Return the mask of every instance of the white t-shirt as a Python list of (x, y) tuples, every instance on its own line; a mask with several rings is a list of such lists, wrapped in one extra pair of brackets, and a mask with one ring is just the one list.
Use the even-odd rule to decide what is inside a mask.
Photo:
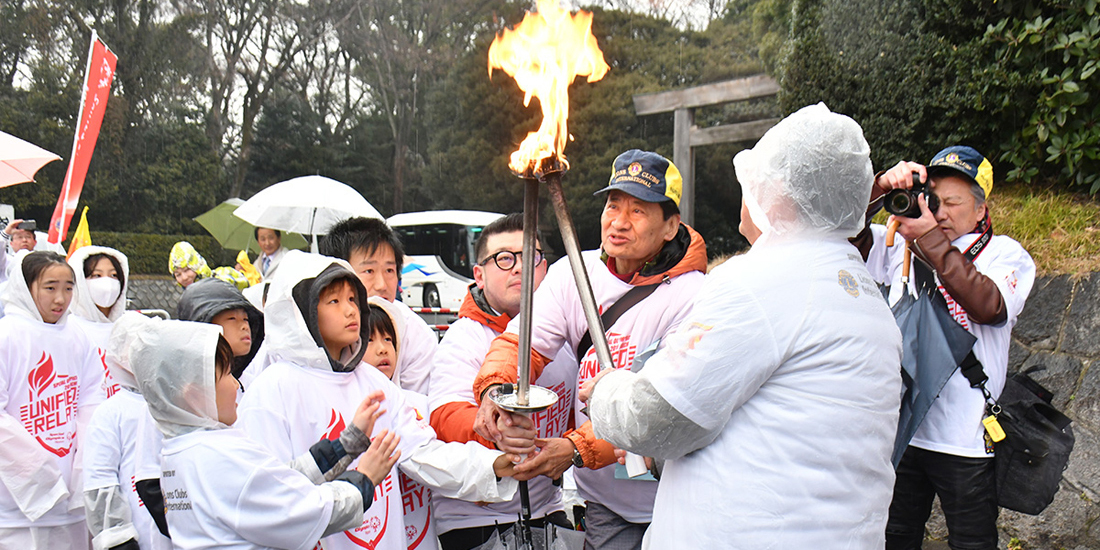
[(109, 339), (114, 323), (103, 323), (90, 321), (75, 314), (70, 314), (67, 322), (71, 322), (86, 334), (89, 340), (95, 348), (95, 352), (104, 371), (104, 378), (103, 389), (105, 397), (109, 398), (119, 391), (120, 385), (111, 378), (109, 369), (105, 359)]
[[(495, 330), (469, 318), (460, 318), (450, 325), (436, 352), (436, 367), (431, 379), (429, 397), (433, 412), (439, 407), (452, 402), (475, 403), (472, 387), (492, 340), (499, 335)], [(558, 394), (558, 401), (551, 407), (532, 416), (538, 438), (560, 438), (570, 426), (570, 416), (575, 399), (577, 364), (570, 349), (563, 348), (556, 359), (546, 366), (534, 384), (550, 389)], [(515, 522), (520, 512), (520, 502), (518, 498), (510, 502), (484, 505), (453, 499), (433, 497), (433, 506), (440, 533), (463, 528)], [(540, 476), (528, 481), (532, 518), (539, 518), (563, 508), (560, 488), (554, 486), (549, 478)]]
[[(78, 449), (77, 433), (78, 415), (87, 418), (102, 400), (103, 367), (83, 332), (68, 324), (48, 324), (9, 312), (0, 322), (0, 413), (17, 421), (39, 443), (42, 452), (26, 457), (26, 461), (54, 461), (71, 493), (82, 502), (83, 481), (74, 471), (82, 469), (82, 465), (73, 461)], [(82, 507), (70, 513), (68, 502), (63, 501), (33, 523), (21, 512), (7, 487), (0, 482), (0, 527), (60, 526), (85, 520)]]
[(665, 400), (694, 423), (718, 434), (714, 441), (664, 465), (645, 548), (704, 548), (787, 549), (819, 547), (881, 548), (895, 478), (891, 460), (900, 404), (901, 334), (855, 248), (844, 241), (821, 240), (812, 242), (773, 242), (732, 259), (709, 273), (691, 314), (639, 373)]
[(107, 400), (96, 409), (87, 429), (84, 447), (85, 491), (118, 485), (129, 504), (133, 524), (138, 533), (138, 542), (142, 549), (168, 550), (172, 548), (171, 540), (163, 536), (137, 493), (136, 481), (161, 478), (161, 450), (163, 438), (150, 414), (145, 399), (136, 391), (123, 389)]
[(324, 485), (313, 485), (305, 475), (292, 469), (269, 453), (239, 430), (201, 430), (165, 440), (163, 448), (163, 472), (161, 483), (172, 542), (178, 550), (214, 549), (257, 550), (270, 548), (311, 550), (329, 523), (333, 510), (333, 491)]
[[(433, 520), (433, 502), (431, 490), (399, 470), (398, 475), (404, 518), (406, 542), (408, 550), (435, 550), (438, 544), (436, 524)], [(408, 390), (401, 390), (407, 403), (415, 410), (417, 423), (421, 426), (430, 425), (428, 418), (427, 396)]]
[(439, 339), (436, 334), (419, 315), (414, 312), (401, 301), (391, 302), (399, 311), (405, 322), (404, 334), (401, 335), (401, 349), (398, 354), (398, 363), (396, 371), (399, 375), (399, 384), (401, 388), (422, 394), (427, 395), (429, 390), (429, 382), (434, 366), (435, 354)]
[[(985, 385), (995, 399), (1004, 388), (1012, 330), (1034, 283), (1036, 266), (1028, 253), (1015, 241), (1007, 236), (995, 235), (972, 262), (975, 268), (996, 284), (1005, 302), (1007, 321), (1000, 326), (971, 323), (962, 307), (948, 297), (949, 308), (956, 320), (977, 338), (973, 350), (989, 380)], [(952, 375), (936, 399), (910, 442), (911, 446), (952, 455), (975, 458), (989, 457), (985, 450), (982, 420), (985, 415), (985, 400), (979, 389), (972, 388), (960, 370)], [(874, 244), (867, 260), (868, 270), (877, 281), (891, 283), (889, 302), (894, 305), (902, 296), (901, 269), (905, 242), (898, 238), (893, 249), (885, 246), (885, 226), (872, 225)], [(961, 236), (951, 243), (957, 249), (966, 250), (980, 235), (973, 233)], [(915, 291), (915, 280), (910, 280), (909, 287)]]
[[(413, 479), (430, 486), (434, 492), (475, 500), (500, 500), (512, 497), (517, 483), (511, 478), (496, 482), (491, 462), (501, 454), (476, 443), (464, 445), (445, 444), (436, 439), (427, 419), (408, 404), (401, 390), (375, 368), (364, 363), (351, 372), (341, 373), (303, 367), (280, 361), (273, 364), (261, 373), (246, 392), (239, 408), (237, 425), (281, 460), (287, 462), (306, 451), (321, 438), (338, 438), (364, 397), (377, 389), (386, 393), (382, 407), (387, 411), (375, 422), (374, 435), (385, 429), (396, 432), (401, 438), (399, 449), (402, 453), (398, 467)], [(327, 537), (321, 542), (326, 549), (360, 550), (364, 546), (381, 550), (404, 550), (407, 546), (400, 481), (396, 467), (375, 489), (374, 502), (364, 515), (364, 524), (358, 528)]]
[[(692, 300), (702, 284), (704, 273), (694, 271), (671, 278), (668, 284), (662, 284), (643, 300), (629, 309), (610, 327), (605, 327), (612, 358), (617, 368), (631, 368), (636, 354), (675, 328), (690, 313)], [(552, 265), (534, 297), (531, 347), (546, 357), (556, 357), (564, 346), (574, 351), (588, 328), (571, 269), (565, 257)], [(598, 470), (579, 469), (574, 473), (580, 495), (583, 499), (598, 502), (634, 524), (650, 522), (657, 484), (652, 481), (615, 479), (615, 467), (606, 467)], [(600, 259), (600, 251), (583, 252), (583, 258), (591, 283), (596, 302), (602, 313), (633, 287), (614, 276)], [(594, 348), (590, 348), (580, 362), (577, 386), (596, 375), (599, 369)], [(519, 334), (519, 316), (510, 322), (507, 332)], [(576, 407), (576, 426), (584, 424), (589, 419)]]

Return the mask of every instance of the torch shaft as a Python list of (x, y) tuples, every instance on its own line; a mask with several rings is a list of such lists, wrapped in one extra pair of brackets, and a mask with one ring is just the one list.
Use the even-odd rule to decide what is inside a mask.
[(590, 281), (582, 259), (579, 243), (572, 220), (567, 207), (561, 183), (561, 172), (555, 172), (546, 175), (546, 181), (555, 214), (586, 319), (592, 343), (601, 369), (614, 368), (608, 344)]
[(535, 179), (525, 179), (524, 198), (524, 227), (521, 259), (522, 263), (518, 370), (517, 404), (524, 407), (529, 404), (531, 336), (535, 265), (534, 261), (536, 256), (539, 198), (539, 182)]

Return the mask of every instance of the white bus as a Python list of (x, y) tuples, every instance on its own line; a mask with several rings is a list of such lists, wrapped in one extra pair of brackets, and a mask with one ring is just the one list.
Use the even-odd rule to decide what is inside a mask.
[(397, 214), (386, 221), (400, 235), (405, 251), (401, 285), (402, 300), (410, 307), (426, 307), (450, 309), (457, 312), (467, 292), (468, 285), (473, 282), (473, 266), (476, 261), (475, 244), (483, 228), (504, 215), (499, 213), (456, 210), (443, 210)]

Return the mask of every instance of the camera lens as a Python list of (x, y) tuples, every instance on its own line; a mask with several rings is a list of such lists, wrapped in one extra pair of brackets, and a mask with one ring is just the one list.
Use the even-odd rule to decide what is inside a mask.
[(891, 192), (887, 199), (886, 208), (890, 213), (898, 215), (903, 214), (909, 210), (912, 204), (909, 194), (901, 190), (896, 190)]

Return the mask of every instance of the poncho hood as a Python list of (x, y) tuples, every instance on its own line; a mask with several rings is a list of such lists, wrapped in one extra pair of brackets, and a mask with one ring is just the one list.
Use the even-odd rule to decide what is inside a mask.
[(367, 305), (367, 292), (348, 263), (340, 259), (298, 251), (289, 251), (281, 264), (279, 273), (270, 287), (265, 308), (265, 336), (269, 345), (267, 353), (272, 362), (284, 361), (304, 367), (326, 371), (349, 372), (359, 364), (365, 351), (364, 343), (369, 336), (366, 325), (360, 322), (360, 339), (343, 351), (338, 361), (329, 357), (320, 334), (317, 321), (317, 306), (321, 290), (338, 279), (348, 280), (356, 291), (361, 309)]
[(136, 336), (146, 329), (146, 325), (161, 321), (146, 316), (140, 313), (132, 311), (123, 314), (114, 324), (107, 345), (105, 360), (112, 379), (120, 385), (129, 389), (138, 390), (138, 386), (134, 373), (131, 360), (133, 346)]
[[(5, 315), (19, 315), (40, 322), (44, 321), (31, 295), (29, 287), (23, 273), (22, 265), (25, 258), (33, 252), (21, 249), (13, 258), (9, 273), (9, 279), (0, 298), (3, 302)], [(61, 325), (66, 322), (72, 310), (71, 303), (80, 300), (79, 288), (74, 285), (72, 301), (69, 306), (54, 325)]]
[(849, 117), (830, 111), (823, 102), (799, 109), (766, 132), (753, 148), (738, 153), (733, 160), (737, 177), (742, 187), (743, 197), (754, 223), (760, 230), (763, 241), (795, 235), (836, 235), (839, 239), (853, 237), (862, 229), (867, 205), (874, 179), (869, 147), (858, 124)]
[(145, 399), (158, 428), (167, 439), (200, 430), (222, 429), (228, 427), (219, 421), (216, 400), (216, 385), (215, 360), (220, 328), (210, 324), (171, 320), (134, 324), (130, 330), (130, 361), (139, 391)]
[(234, 285), (217, 278), (210, 278), (197, 281), (184, 290), (177, 306), (177, 318), (181, 320), (206, 323), (212, 323), (216, 316), (224, 311), (243, 308), (248, 316), (252, 342), (248, 355), (235, 358), (233, 374), (238, 377), (255, 356), (264, 339), (264, 317), (260, 310), (253, 306)]
[[(126, 299), (130, 280), (127, 256), (114, 248), (95, 246), (85, 246), (75, 250), (67, 261), (74, 271), (76, 287), (79, 301), (75, 296), (70, 306), (70, 310), (79, 317), (93, 322), (102, 323), (116, 322), (126, 310)], [(84, 272), (84, 263), (87, 258), (99, 254), (110, 256), (116, 259), (121, 267), (123, 283), (121, 287), (119, 297), (112, 306), (107, 316), (103, 315), (102, 311), (97, 307), (91, 294), (88, 290), (88, 282)]]

